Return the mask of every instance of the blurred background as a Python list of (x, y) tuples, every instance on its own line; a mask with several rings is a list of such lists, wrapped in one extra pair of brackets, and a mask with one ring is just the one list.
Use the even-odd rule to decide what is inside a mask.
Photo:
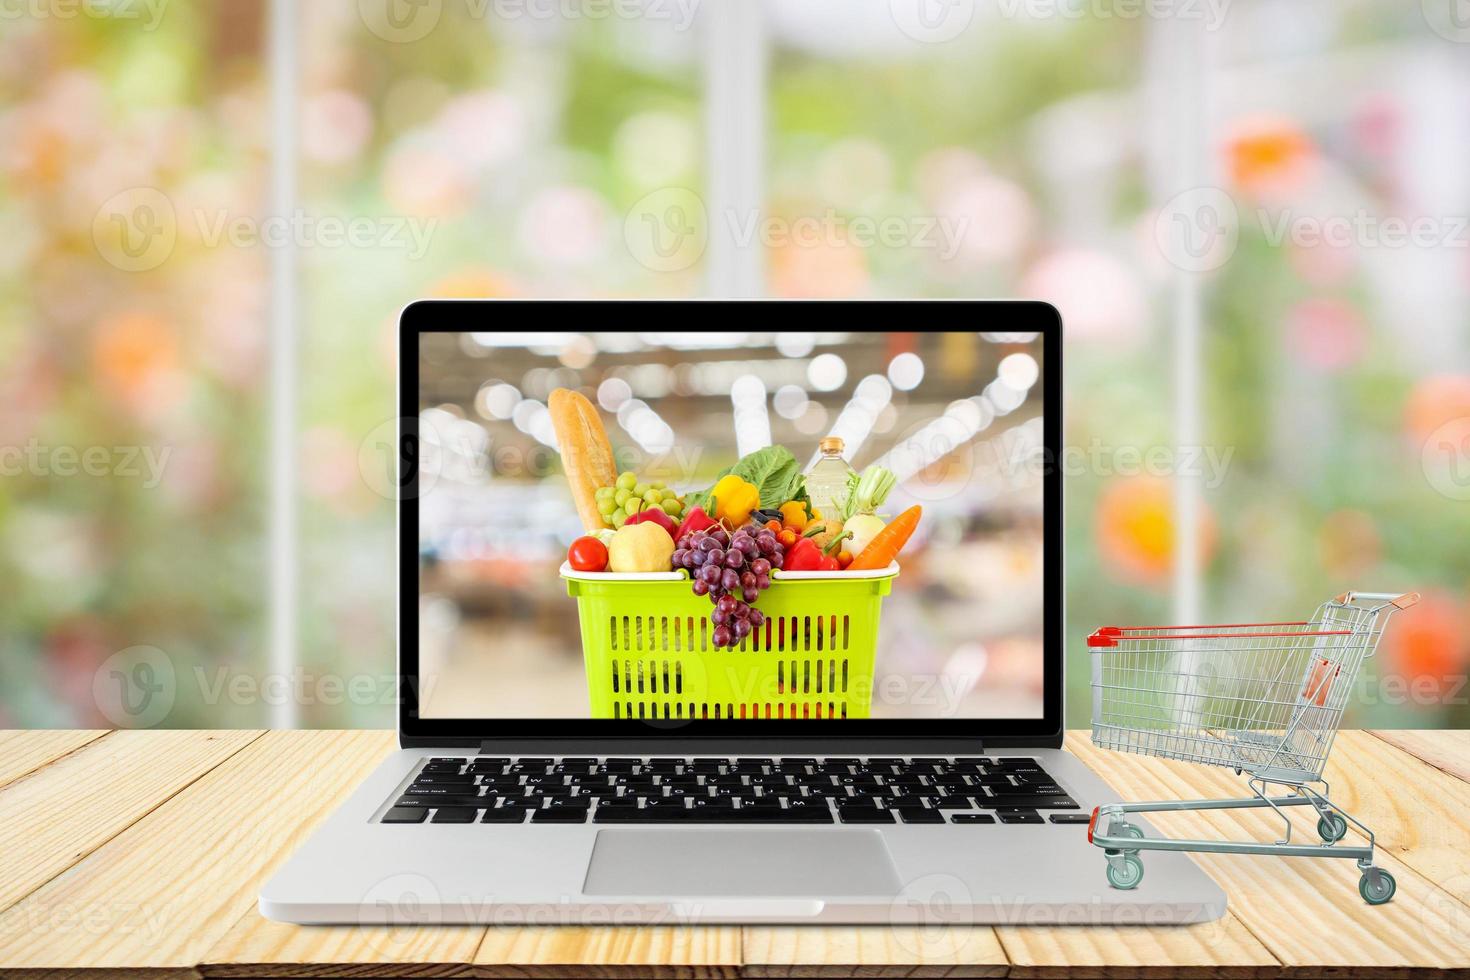
[[(589, 717), (589, 675), (605, 683), (602, 667), (586, 666), (576, 607), (557, 571), (583, 527), (562, 470), (547, 398), (555, 388), (577, 389), (599, 408), (619, 469), (682, 494), (706, 490), (741, 457), (774, 444), (792, 452), (810, 482), (824, 436), (843, 440), (837, 473), (877, 465), (893, 472), (897, 485), (877, 512), (889, 520), (918, 503), (924, 518), (901, 554), (902, 571), (883, 603), (875, 651), (852, 639), (853, 682), (877, 718), (1041, 717), (1043, 680), (1042, 375), (1045, 359), (1039, 334), (1018, 332), (892, 333), (807, 332), (427, 333), (419, 344), (419, 650), (423, 717)], [(842, 314), (870, 326), (888, 307), (858, 311), (828, 303), (820, 316)], [(645, 650), (652, 654), (670, 634), (650, 632)], [(823, 649), (814, 635), (802, 650)]]
[[(622, 0), (325, 0), (313, 3), (35, 0), (7, 10), (0, 45), (0, 565), (0, 725), (391, 726), (393, 715), (393, 504), (381, 472), (395, 412), (392, 331), (398, 309), (417, 297), (768, 295), (774, 297), (1027, 296), (1055, 302), (1067, 323), (1068, 561), (1069, 725), (1087, 724), (1084, 634), (1103, 623), (1298, 618), (1343, 588), (1423, 590), (1426, 601), (1398, 619), (1350, 707), (1349, 726), (1469, 725), (1470, 507), (1470, 26), (1452, 0), (1225, 0), (1142, 4), (1108, 0)], [(1209, 450), (1227, 466), (1174, 466), (1172, 446)]]

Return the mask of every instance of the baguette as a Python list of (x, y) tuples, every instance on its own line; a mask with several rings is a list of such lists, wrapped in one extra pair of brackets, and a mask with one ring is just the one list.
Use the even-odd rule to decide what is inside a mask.
[(609, 440), (597, 410), (588, 399), (576, 391), (558, 388), (552, 392), (548, 401), (559, 449), (574, 501), (585, 530), (590, 533), (607, 527), (597, 505), (595, 494), (596, 488), (614, 485), (617, 477), (616, 466)]

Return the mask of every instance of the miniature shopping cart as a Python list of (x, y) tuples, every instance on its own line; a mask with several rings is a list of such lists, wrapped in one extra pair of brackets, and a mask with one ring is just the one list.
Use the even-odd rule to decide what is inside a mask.
[[(1309, 622), (1199, 626), (1103, 627), (1088, 637), (1092, 665), (1093, 741), (1099, 747), (1234, 769), (1237, 774), (1248, 773), (1252, 798), (1111, 804), (1095, 809), (1088, 827), (1088, 840), (1106, 851), (1108, 883), (1119, 890), (1136, 888), (1144, 875), (1140, 850), (1265, 854), (1355, 859), (1361, 872), (1359, 892), (1368, 904), (1384, 904), (1393, 897), (1396, 886), (1391, 873), (1373, 866), (1373, 832), (1332, 802), (1322, 772), (1362, 661), (1372, 655), (1392, 613), (1417, 603), (1419, 595), (1349, 592), (1323, 604)], [(1133, 813), (1271, 807), (1287, 826), (1283, 837), (1274, 843), (1149, 838), (1126, 818)], [(1321, 843), (1291, 843), (1292, 827), (1283, 807), (1312, 806)], [(1365, 845), (1339, 845), (1351, 824), (1367, 840)], [(1282, 795), (1270, 795), (1268, 787), (1285, 788)]]

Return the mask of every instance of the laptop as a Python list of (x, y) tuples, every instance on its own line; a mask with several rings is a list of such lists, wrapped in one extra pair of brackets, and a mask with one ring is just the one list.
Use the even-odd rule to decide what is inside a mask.
[[(258, 899), (263, 916), (291, 923), (1186, 923), (1221, 917), (1226, 896), (1184, 853), (1159, 853), (1136, 888), (1111, 888), (1087, 824), (1094, 807), (1120, 798), (1064, 748), (1063, 486), (1055, 465), (1062, 438), (1062, 325), (1053, 307), (1032, 302), (423, 301), (404, 310), (400, 324), (398, 747), (266, 883)], [(570, 323), (585, 332), (536, 331)]]

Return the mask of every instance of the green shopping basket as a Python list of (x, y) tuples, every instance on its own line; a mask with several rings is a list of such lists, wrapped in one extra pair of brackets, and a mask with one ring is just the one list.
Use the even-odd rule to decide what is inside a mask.
[(686, 572), (636, 574), (578, 573), (564, 563), (560, 572), (577, 603), (592, 714), (596, 718), (663, 720), (864, 718), (870, 715), (881, 602), (899, 571), (897, 562), (885, 569), (861, 572), (773, 572), (772, 583), (755, 604), (767, 621), (733, 648), (716, 648), (710, 641), (709, 598), (694, 595)]

